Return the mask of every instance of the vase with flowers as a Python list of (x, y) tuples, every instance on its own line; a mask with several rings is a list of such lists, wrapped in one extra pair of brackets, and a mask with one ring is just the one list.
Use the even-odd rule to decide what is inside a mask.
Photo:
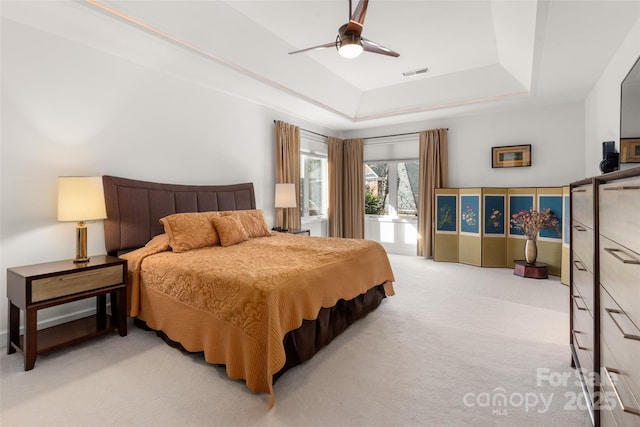
[(526, 236), (525, 249), (525, 261), (529, 264), (535, 264), (537, 257), (537, 246), (536, 241), (538, 233), (544, 229), (553, 230), (560, 234), (558, 217), (548, 208), (544, 208), (539, 211), (532, 208), (528, 210), (522, 210), (512, 215), (510, 222), (511, 229), (522, 232)]

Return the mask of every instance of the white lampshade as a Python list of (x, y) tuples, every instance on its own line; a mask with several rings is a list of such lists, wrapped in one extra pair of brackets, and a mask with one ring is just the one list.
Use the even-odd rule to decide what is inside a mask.
[(58, 213), (57, 217), (58, 221), (83, 221), (103, 219), (107, 218), (104, 196), (102, 177), (59, 177), (58, 186)]
[(296, 195), (295, 184), (289, 183), (277, 183), (275, 191), (275, 208), (293, 208), (297, 207), (297, 199)]

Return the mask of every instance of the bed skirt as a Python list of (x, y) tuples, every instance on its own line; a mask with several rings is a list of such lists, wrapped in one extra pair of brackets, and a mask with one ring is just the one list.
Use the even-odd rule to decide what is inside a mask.
[[(353, 299), (347, 301), (340, 299), (335, 306), (321, 309), (316, 319), (312, 320), (304, 320), (301, 326), (285, 335), (283, 341), (286, 357), (285, 364), (273, 377), (274, 383), (280, 376), (293, 367), (308, 360), (352, 324), (377, 308), (386, 296), (383, 283), (370, 289), (365, 293), (360, 295)], [(156, 334), (172, 347), (188, 352), (180, 343), (172, 340), (162, 330), (156, 330)], [(134, 324), (143, 329), (150, 331), (154, 329), (147, 326), (146, 322), (134, 317)]]

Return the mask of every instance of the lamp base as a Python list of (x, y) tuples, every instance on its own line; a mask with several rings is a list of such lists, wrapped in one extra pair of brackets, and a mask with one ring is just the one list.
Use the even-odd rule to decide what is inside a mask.
[(87, 229), (85, 221), (78, 221), (76, 231), (76, 256), (73, 262), (76, 263), (85, 263), (89, 262), (89, 258), (87, 255)]

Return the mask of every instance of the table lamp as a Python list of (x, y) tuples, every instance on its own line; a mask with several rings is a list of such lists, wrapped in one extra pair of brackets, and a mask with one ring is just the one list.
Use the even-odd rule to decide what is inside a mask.
[(75, 263), (82, 263), (90, 261), (87, 255), (87, 230), (86, 221), (102, 219), (107, 218), (106, 211), (103, 186), (101, 177), (59, 177), (58, 184), (58, 213), (57, 217), (58, 221), (77, 221), (76, 236), (76, 254)]
[(275, 191), (275, 208), (283, 208), (283, 231), (288, 231), (288, 208), (297, 208), (297, 200), (296, 195), (295, 184), (291, 183), (277, 183)]

